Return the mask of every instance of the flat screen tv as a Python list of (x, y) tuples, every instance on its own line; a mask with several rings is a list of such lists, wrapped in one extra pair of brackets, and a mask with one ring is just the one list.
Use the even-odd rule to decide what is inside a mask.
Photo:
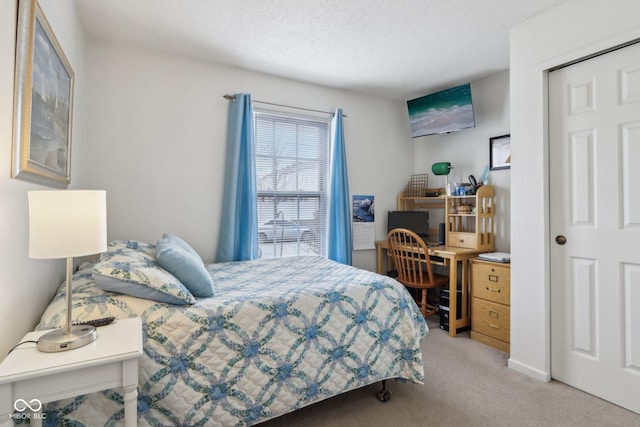
[(410, 230), (421, 236), (425, 242), (429, 237), (429, 211), (388, 211), (388, 231), (397, 228), (405, 228)]
[(447, 133), (464, 129), (475, 127), (475, 122), (472, 101), (470, 84), (468, 83), (408, 101), (407, 102), (411, 132), (413, 138), (435, 134)]

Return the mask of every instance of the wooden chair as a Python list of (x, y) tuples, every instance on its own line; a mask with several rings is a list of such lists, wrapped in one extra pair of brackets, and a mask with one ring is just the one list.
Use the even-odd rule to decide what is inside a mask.
[(410, 230), (401, 228), (391, 229), (387, 237), (389, 253), (397, 270), (398, 274), (397, 280), (407, 287), (414, 288), (422, 290), (420, 305), (420, 310), (425, 318), (438, 312), (438, 308), (427, 303), (427, 289), (449, 285), (449, 277), (432, 273), (433, 269), (431, 263), (427, 245), (420, 236)]

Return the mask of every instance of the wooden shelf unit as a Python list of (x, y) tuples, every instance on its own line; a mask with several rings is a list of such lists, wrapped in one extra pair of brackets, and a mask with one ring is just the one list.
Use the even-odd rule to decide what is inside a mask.
[(447, 245), (485, 251), (492, 251), (495, 247), (494, 225), (495, 203), (494, 186), (487, 185), (479, 187), (475, 195), (457, 196), (447, 196), (445, 208), (446, 238)]
[[(457, 196), (449, 196), (443, 195), (432, 197), (421, 197), (405, 196), (401, 191), (397, 197), (397, 209), (404, 211), (416, 210), (445, 209), (444, 218), (446, 233), (446, 245), (450, 246), (481, 250), (487, 252), (495, 250), (494, 220), (495, 212), (495, 195), (493, 186), (487, 185), (479, 187), (475, 195)], [(437, 236), (439, 232), (437, 228), (430, 228), (431, 236)], [(440, 191), (444, 189), (432, 189), (428, 191)], [(463, 212), (459, 212), (463, 209), (467, 209)]]

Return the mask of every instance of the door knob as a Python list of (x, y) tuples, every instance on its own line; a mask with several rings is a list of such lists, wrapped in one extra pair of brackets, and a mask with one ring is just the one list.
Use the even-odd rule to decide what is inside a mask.
[(565, 236), (561, 235), (559, 235), (555, 237), (555, 242), (559, 245), (563, 245), (565, 244), (567, 240)]

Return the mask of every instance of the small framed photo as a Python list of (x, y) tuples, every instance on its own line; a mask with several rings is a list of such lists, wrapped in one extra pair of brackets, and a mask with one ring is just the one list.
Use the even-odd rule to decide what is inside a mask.
[(14, 94), (14, 124), (12, 170), (12, 177), (53, 187), (66, 188), (70, 182), (71, 141), (74, 82), (74, 73), (43, 12), (36, 0), (19, 0), (16, 52), (15, 87)]
[(511, 157), (511, 145), (510, 134), (490, 138), (490, 170), (510, 169)]

